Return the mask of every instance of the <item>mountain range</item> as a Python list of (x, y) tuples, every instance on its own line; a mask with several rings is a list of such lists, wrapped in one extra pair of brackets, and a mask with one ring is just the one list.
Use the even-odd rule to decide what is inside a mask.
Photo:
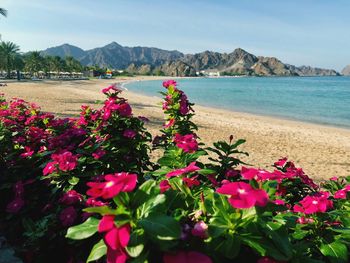
[(88, 50), (84, 50), (78, 47), (68, 44), (50, 48), (42, 51), (43, 55), (59, 56), (63, 58), (66, 56), (72, 56), (78, 60), (84, 65), (89, 66), (97, 65), (101, 67), (106, 67), (116, 69), (126, 69), (129, 73), (148, 74), (160, 73), (171, 76), (195, 76), (200, 72), (205, 74), (218, 73), (221, 75), (239, 75), (262, 76), (335, 76), (340, 75), (336, 70), (316, 68), (305, 66), (298, 67), (284, 63), (274, 57), (270, 57), (256, 56), (240, 48), (235, 49), (232, 53), (222, 53), (210, 51), (206, 51), (194, 54), (184, 54), (175, 50), (170, 51), (151, 47), (128, 47), (122, 46), (115, 41), (105, 46)]

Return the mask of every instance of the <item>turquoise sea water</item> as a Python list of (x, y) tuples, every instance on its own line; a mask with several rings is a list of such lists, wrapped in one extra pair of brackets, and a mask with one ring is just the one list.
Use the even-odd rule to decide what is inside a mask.
[[(252, 77), (242, 77), (240, 78), (205, 78), (183, 79), (178, 80), (179, 88), (185, 91), (190, 101), (201, 105), (255, 114), (273, 116), (277, 117), (327, 125), (350, 128), (350, 77), (268, 77), (264, 78)], [(162, 81), (144, 81), (139, 82), (133, 82), (126, 85), (128, 90), (148, 95), (156, 95), (160, 96), (159, 91), (163, 90)]]

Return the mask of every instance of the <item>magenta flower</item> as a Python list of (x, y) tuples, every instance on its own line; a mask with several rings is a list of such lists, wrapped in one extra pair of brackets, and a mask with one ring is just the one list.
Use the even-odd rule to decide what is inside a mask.
[(172, 254), (168, 253), (164, 254), (163, 258), (163, 262), (166, 263), (212, 263), (212, 260), (207, 256), (201, 253), (194, 251), (179, 251), (175, 254)]
[(182, 135), (177, 133), (174, 137), (174, 141), (177, 147), (181, 148), (184, 152), (191, 153), (192, 153), (198, 150), (198, 144), (196, 140), (196, 136), (193, 134)]
[(73, 205), (82, 202), (83, 198), (81, 194), (80, 194), (74, 190), (70, 190), (63, 194), (63, 195), (59, 200), (60, 203), (67, 205)]
[(306, 196), (303, 200), (299, 201), (300, 205), (296, 204), (293, 208), (294, 212), (298, 212), (306, 214), (311, 214), (321, 212), (319, 213), (323, 213), (325, 212), (333, 207), (333, 202), (330, 200), (328, 200), (329, 194), (328, 192), (319, 192), (311, 196)]
[(237, 177), (239, 175), (239, 171), (232, 169), (230, 169), (225, 172), (225, 176), (228, 178)]
[(163, 87), (166, 88), (168, 88), (170, 86), (176, 87), (177, 86), (177, 82), (174, 80), (167, 80), (169, 81), (164, 81), (163, 83)]
[(59, 214), (59, 218), (60, 220), (62, 225), (66, 227), (69, 226), (73, 225), (77, 217), (77, 213), (73, 206), (70, 206), (61, 211), (60, 216)]
[(175, 119), (173, 118), (170, 119), (163, 125), (165, 129), (172, 127), (175, 123)]
[(6, 210), (9, 213), (13, 213), (13, 214), (17, 213), (21, 210), (24, 205), (25, 204), (23, 199), (19, 197), (17, 197), (7, 205)]
[(128, 257), (125, 251), (125, 247), (128, 245), (130, 238), (130, 225), (126, 224), (118, 228), (114, 222), (115, 215), (105, 215), (101, 220), (98, 227), (98, 231), (101, 233), (106, 233), (104, 237), (104, 241), (107, 246), (107, 262), (126, 262)]
[(277, 261), (269, 257), (263, 256), (265, 257), (260, 257), (262, 258), (258, 259), (257, 263), (282, 263), (281, 261)]
[(23, 196), (24, 192), (24, 183), (21, 181), (17, 181), (14, 186), (14, 189), (13, 189), (15, 193), (16, 197), (20, 197)]
[(162, 193), (163, 193), (167, 191), (167, 190), (171, 188), (171, 186), (168, 181), (169, 180), (162, 180), (159, 184), (161, 194)]
[(92, 157), (97, 160), (104, 156), (106, 153), (106, 151), (105, 151), (100, 148), (98, 148), (93, 154), (92, 152)]
[(57, 167), (58, 162), (55, 161), (51, 162), (47, 163), (47, 164), (43, 170), (43, 174), (44, 176), (52, 173), (56, 171), (57, 170), (56, 166)]
[(115, 83), (114, 85), (110, 85), (109, 87), (102, 89), (102, 93), (106, 94), (111, 91), (114, 92), (121, 92), (121, 91), (116, 85)]
[(117, 195), (121, 192), (129, 192), (133, 191), (136, 185), (137, 179), (137, 175), (123, 172), (122, 173), (110, 174), (105, 176), (106, 182), (97, 183), (95, 182), (88, 182), (87, 185), (92, 188), (87, 191), (87, 194), (95, 198), (100, 197), (105, 198), (103, 199), (108, 199), (112, 198)]
[(127, 103), (121, 103), (117, 105), (117, 108), (116, 108), (120, 115), (124, 117), (128, 117), (131, 116), (132, 112), (132, 110), (129, 104)]
[(77, 165), (77, 156), (74, 156), (71, 152), (67, 151), (62, 152), (64, 153), (58, 154), (52, 154), (51, 156), (53, 160), (57, 163), (60, 170), (63, 171), (70, 171), (75, 169)]
[(339, 199), (345, 199), (347, 198), (347, 194), (350, 190), (350, 185), (347, 185), (346, 187), (342, 189), (337, 191), (334, 195), (334, 198)]
[(208, 238), (208, 226), (204, 221), (200, 221), (196, 223), (191, 231), (192, 235), (204, 239)]
[(299, 224), (310, 224), (314, 223), (314, 219), (310, 218), (307, 218), (303, 216), (301, 217), (299, 217), (296, 222)]
[(186, 177), (182, 178), (183, 182), (190, 188), (192, 188), (194, 186), (198, 186), (200, 185), (200, 181), (198, 180), (197, 179), (198, 175), (197, 174), (196, 176), (189, 178)]
[(127, 129), (123, 132), (123, 136), (127, 138), (132, 139), (136, 136), (137, 133), (133, 130), (129, 129)]
[(285, 157), (280, 159), (274, 163), (274, 166), (283, 168), (286, 164), (288, 159), (289, 158)]
[(227, 183), (218, 188), (217, 192), (221, 194), (230, 195), (229, 202), (234, 208), (238, 208), (240, 209), (253, 207), (255, 205), (264, 207), (268, 202), (268, 195), (264, 190), (260, 189), (256, 189), (252, 188), (249, 184), (242, 182), (233, 182), (231, 183)]
[(108, 204), (108, 203), (103, 202), (94, 198), (88, 198), (85, 203), (85, 205), (89, 207), (93, 207), (104, 206)]
[(200, 170), (200, 168), (196, 166), (196, 162), (191, 162), (187, 167), (175, 170), (170, 172), (166, 174), (166, 177), (169, 178), (176, 176), (180, 176), (181, 175), (190, 173), (194, 172), (198, 170)]
[(334, 176), (329, 179), (329, 180), (333, 181), (337, 181), (338, 179), (338, 177)]
[(183, 93), (182, 92), (181, 96), (179, 104), (180, 102), (180, 112), (182, 115), (186, 115), (189, 111), (190, 109), (188, 103), (187, 96)]

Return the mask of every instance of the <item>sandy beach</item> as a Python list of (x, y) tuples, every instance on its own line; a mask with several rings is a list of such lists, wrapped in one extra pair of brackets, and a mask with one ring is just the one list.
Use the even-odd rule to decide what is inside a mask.
[[(242, 159), (257, 167), (271, 169), (271, 164), (279, 158), (287, 156), (292, 160), (308, 174), (316, 179), (324, 179), (334, 176), (350, 176), (350, 130), (267, 117), (210, 108), (196, 105), (195, 109), (196, 113), (194, 120), (199, 127), (198, 134), (204, 143), (210, 145), (213, 141), (225, 140), (232, 134), (236, 138), (243, 138), (248, 141), (240, 149), (249, 152), (250, 156)], [(101, 89), (112, 83), (134, 80), (151, 80), (157, 77), (139, 77), (135, 78), (121, 78), (109, 80), (60, 81), (16, 82), (9, 82), (6, 87), (0, 87), (0, 93), (4, 93), (7, 99), (18, 97), (37, 104), (41, 106), (42, 110), (58, 114), (62, 116), (78, 116), (81, 104), (90, 105), (96, 108), (101, 106), (95, 102), (104, 99)], [(150, 97), (134, 93), (126, 90), (124, 95), (132, 105), (134, 114), (148, 117), (151, 121), (147, 126), (154, 135), (163, 123), (163, 116), (159, 104), (162, 100), (157, 97)]]

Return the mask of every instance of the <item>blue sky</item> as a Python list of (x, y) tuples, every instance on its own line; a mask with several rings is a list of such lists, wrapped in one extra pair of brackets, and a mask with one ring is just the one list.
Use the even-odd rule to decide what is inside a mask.
[(205, 50), (224, 52), (232, 52), (235, 48), (240, 47), (256, 55), (275, 56), (284, 62), (296, 65), (307, 65), (330, 68), (341, 70), (345, 65), (350, 64), (350, 0), (230, 0), (180, 0), (176, 1), (156, 0), (106, 0), (102, 1), (90, 0), (0, 0), (0, 6), (9, 10), (8, 18), (0, 18), (0, 32), (3, 40), (15, 42), (20, 46), (22, 51), (39, 50), (65, 43), (69, 43), (87, 49), (102, 46), (114, 41), (127, 46), (149, 46), (180, 51), (186, 53), (201, 52)]

